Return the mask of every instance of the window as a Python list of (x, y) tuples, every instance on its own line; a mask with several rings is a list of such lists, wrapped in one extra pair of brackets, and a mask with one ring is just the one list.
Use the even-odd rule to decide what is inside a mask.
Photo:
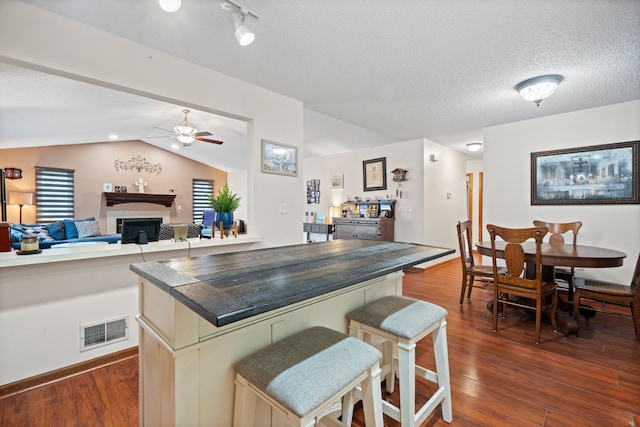
[(209, 199), (208, 196), (213, 194), (214, 182), (213, 180), (201, 179), (193, 179), (192, 187), (193, 223), (202, 223), (203, 217), (203, 213), (205, 209), (210, 209)]
[(74, 218), (74, 170), (42, 167), (35, 166), (36, 190), (36, 223), (49, 223), (68, 218)]

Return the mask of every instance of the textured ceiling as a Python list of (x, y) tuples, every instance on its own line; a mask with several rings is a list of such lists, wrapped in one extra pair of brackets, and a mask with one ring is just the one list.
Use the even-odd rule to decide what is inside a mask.
[[(260, 20), (246, 19), (256, 32), (256, 41), (244, 49), (235, 42), (228, 12), (218, 0), (182, 0), (182, 9), (172, 14), (161, 11), (156, 0), (107, 0), (88, 2), (84, 0), (24, 0), (29, 3), (305, 102), (304, 108), (369, 129), (353, 136), (353, 146), (409, 140), (423, 137), (463, 152), (467, 142), (481, 140), (483, 127), (632, 100), (640, 98), (640, 0), (486, 0), (474, 2), (466, 0), (245, 0), (240, 3), (260, 14)], [(334, 143), (339, 131), (327, 127), (327, 119), (312, 112), (305, 120), (305, 152), (308, 157), (347, 149)], [(521, 99), (513, 87), (526, 78), (549, 73), (565, 76), (557, 92), (538, 107)]]

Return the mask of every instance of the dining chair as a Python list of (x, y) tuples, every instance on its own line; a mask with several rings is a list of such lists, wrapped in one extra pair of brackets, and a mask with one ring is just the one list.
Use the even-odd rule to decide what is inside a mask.
[[(553, 330), (557, 332), (556, 319), (557, 301), (556, 282), (542, 282), (541, 247), (543, 238), (548, 232), (548, 227), (516, 228), (506, 228), (490, 224), (486, 226), (490, 236), (492, 252), (492, 264), (494, 276), (493, 330), (497, 333), (499, 304), (501, 305), (502, 315), (505, 319), (508, 305), (514, 306), (525, 309), (533, 309), (531, 305), (526, 303), (523, 299), (535, 300), (536, 329), (535, 334), (536, 345), (540, 343), (540, 330), (542, 311), (547, 308), (546, 304), (549, 296), (551, 297), (550, 316)], [(525, 273), (527, 269), (523, 244), (533, 239), (536, 247), (535, 264), (535, 269), (528, 268), (529, 271), (535, 270), (534, 277), (527, 277)], [(496, 238), (502, 239), (505, 243), (504, 252), (504, 261), (506, 265), (506, 271), (500, 271), (498, 267), (498, 257), (496, 249)]]
[[(578, 232), (582, 225), (582, 222), (578, 221), (563, 223), (555, 223), (538, 220), (533, 221), (534, 226), (539, 227), (543, 226), (549, 228), (549, 244), (553, 246), (562, 246), (565, 244), (565, 240), (564, 236), (571, 231), (572, 233), (572, 240), (574, 247), (577, 243), (577, 238)], [(562, 281), (567, 283), (567, 291), (569, 300), (571, 300), (573, 291), (572, 284), (573, 278), (575, 275), (575, 268), (559, 268), (555, 267), (555, 279)]]
[(467, 298), (470, 299), (471, 292), (474, 285), (474, 281), (477, 275), (482, 281), (482, 285), (476, 286), (477, 287), (487, 288), (493, 278), (493, 267), (489, 265), (476, 264), (473, 256), (472, 221), (469, 220), (457, 223), (457, 229), (462, 270), (462, 282), (460, 298), (460, 304), (463, 303), (465, 291), (468, 287), (467, 294)]
[(579, 308), (581, 299), (587, 299), (602, 302), (602, 308), (592, 308), (596, 311), (612, 314), (623, 314), (605, 310), (607, 303), (620, 306), (629, 307), (630, 309), (636, 335), (640, 336), (640, 255), (639, 253), (635, 269), (630, 286), (578, 277), (573, 282), (574, 291), (573, 308), (574, 317), (579, 326)]

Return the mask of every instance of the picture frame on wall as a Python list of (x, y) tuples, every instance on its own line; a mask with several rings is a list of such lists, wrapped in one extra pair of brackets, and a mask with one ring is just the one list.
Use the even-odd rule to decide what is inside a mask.
[(331, 182), (331, 188), (334, 189), (344, 188), (344, 175), (333, 175), (330, 180)]
[(298, 175), (297, 165), (298, 165), (297, 151), (296, 147), (286, 145), (264, 139), (262, 139), (261, 162), (261, 172), (265, 173), (276, 174), (294, 177)]
[(386, 157), (385, 157), (363, 161), (363, 191), (371, 191), (384, 190), (387, 188), (386, 173)]
[(531, 153), (531, 205), (572, 205), (595, 204), (639, 204), (638, 153), (640, 141), (625, 142)]

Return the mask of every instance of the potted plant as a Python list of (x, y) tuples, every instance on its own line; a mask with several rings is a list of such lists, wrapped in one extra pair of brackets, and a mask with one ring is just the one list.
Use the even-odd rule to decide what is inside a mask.
[(239, 207), (240, 198), (237, 194), (233, 193), (226, 182), (223, 187), (219, 189), (217, 197), (210, 195), (208, 196), (210, 205), (217, 213), (217, 218), (216, 222), (218, 223), (222, 220), (224, 229), (228, 229), (233, 226), (234, 218), (233, 212)]

